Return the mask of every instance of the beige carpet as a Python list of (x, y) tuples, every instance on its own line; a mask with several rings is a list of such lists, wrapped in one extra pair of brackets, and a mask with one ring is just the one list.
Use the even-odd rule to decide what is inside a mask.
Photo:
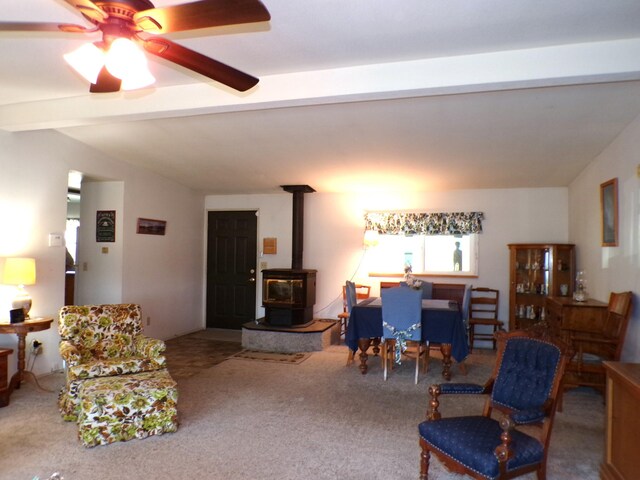
[[(419, 454), (417, 427), (427, 409), (427, 385), (440, 380), (440, 362), (433, 359), (430, 371), (417, 386), (412, 383), (413, 366), (409, 361), (394, 371), (388, 381), (384, 383), (378, 360), (370, 359), (370, 374), (363, 376), (355, 366), (345, 367), (346, 348), (333, 347), (323, 352), (315, 352), (301, 364), (293, 366), (267, 362), (229, 360), (178, 381), (180, 426), (176, 433), (88, 449), (81, 446), (76, 437), (76, 425), (61, 421), (56, 409), (56, 394), (39, 391), (30, 383), (13, 393), (10, 406), (0, 409), (0, 480), (31, 480), (35, 475), (46, 478), (57, 470), (68, 480), (216, 479), (225, 480), (307, 480), (417, 479)], [(566, 395), (564, 412), (558, 415), (552, 441), (547, 478), (551, 480), (581, 480), (598, 478), (597, 471), (602, 455), (604, 410), (601, 396), (589, 390), (576, 390)], [(482, 400), (476, 397), (444, 397), (440, 410), (448, 416), (480, 411)], [(454, 369), (454, 381), (484, 381), (490, 369), (486, 362), (471, 360), (467, 378)], [(432, 480), (465, 478), (445, 472), (437, 461), (432, 461)], [(62, 384), (62, 374), (40, 379), (45, 386), (56, 387)]]

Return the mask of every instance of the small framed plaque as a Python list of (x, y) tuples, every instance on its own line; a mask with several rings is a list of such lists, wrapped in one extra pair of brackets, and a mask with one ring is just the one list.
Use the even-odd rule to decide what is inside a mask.
[(263, 238), (263, 253), (266, 254), (277, 254), (277, 238), (273, 237), (266, 237), (268, 238)]
[(98, 210), (96, 217), (96, 242), (115, 242), (116, 214), (116, 210), (103, 211), (105, 210)]

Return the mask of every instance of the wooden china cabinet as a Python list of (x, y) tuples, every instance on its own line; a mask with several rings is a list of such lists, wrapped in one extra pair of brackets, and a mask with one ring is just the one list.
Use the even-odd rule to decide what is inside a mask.
[(509, 311), (509, 331), (525, 328), (545, 319), (545, 301), (547, 296), (562, 297), (569, 297), (573, 295), (575, 280), (575, 246), (571, 244), (509, 244), (510, 258)]

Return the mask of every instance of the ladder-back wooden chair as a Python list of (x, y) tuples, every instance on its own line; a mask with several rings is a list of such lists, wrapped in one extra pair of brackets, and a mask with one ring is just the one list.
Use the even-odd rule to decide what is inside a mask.
[[(494, 334), (499, 330), (503, 330), (503, 322), (498, 319), (499, 303), (499, 290), (489, 288), (480, 287), (472, 289), (471, 293), (468, 325), (469, 323), (469, 352), (473, 352), (474, 342), (476, 339), (481, 340), (492, 340), (493, 350), (496, 350), (496, 342)], [(490, 332), (477, 332), (476, 327), (490, 329)]]

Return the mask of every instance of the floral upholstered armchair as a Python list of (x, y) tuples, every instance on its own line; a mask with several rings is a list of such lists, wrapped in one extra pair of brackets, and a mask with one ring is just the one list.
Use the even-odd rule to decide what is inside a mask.
[(80, 385), (85, 379), (147, 372), (166, 368), (166, 359), (162, 354), (165, 349), (165, 344), (162, 340), (145, 337), (142, 333), (142, 328), (140, 306), (135, 304), (68, 306), (61, 308), (59, 316), (60, 353), (66, 365), (66, 383), (59, 395), (59, 407), (64, 420), (76, 420), (79, 412), (79, 400), (77, 394)]

